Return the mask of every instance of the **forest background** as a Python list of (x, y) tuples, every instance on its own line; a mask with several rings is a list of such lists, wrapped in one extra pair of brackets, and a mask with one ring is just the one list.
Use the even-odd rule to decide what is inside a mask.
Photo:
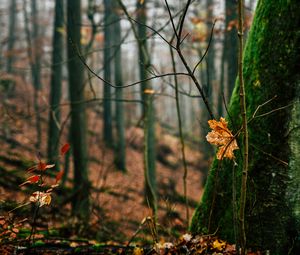
[[(192, 215), (201, 197), (209, 168), (214, 156), (214, 148), (206, 142), (205, 137), (209, 131), (208, 120), (225, 116), (238, 72), (238, 25), (236, 1), (209, 0), (205, 1), (191, 1), (183, 23), (179, 22), (186, 7), (185, 1), (160, 1), (156, 0), (120, 1), (97, 0), (77, 1), (24, 1), (0, 1), (1, 15), (1, 117), (0, 137), (2, 147), (0, 159), (1, 181), (1, 215), (9, 212), (9, 217), (29, 219), (24, 224), (32, 227), (30, 237), (34, 237), (43, 230), (59, 229), (60, 234), (91, 238), (102, 241), (114, 240), (119, 242), (133, 238), (145, 241), (156, 237), (156, 219), (159, 224), (160, 237), (166, 239), (185, 234)], [(244, 40), (246, 40), (257, 1), (245, 1), (244, 12)], [(28, 202), (35, 199), (36, 186), (52, 185), (51, 191), (40, 194), (45, 200), (42, 208), (28, 206)], [(173, 27), (182, 24), (179, 28), (182, 37), (180, 43)], [(39, 175), (32, 175), (32, 166), (44, 173)], [(176, 40), (181, 49), (174, 48)]]

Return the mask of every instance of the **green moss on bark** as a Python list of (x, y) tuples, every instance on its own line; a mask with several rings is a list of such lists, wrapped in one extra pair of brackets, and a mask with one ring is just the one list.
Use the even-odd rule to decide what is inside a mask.
[[(288, 249), (292, 247), (299, 235), (299, 226), (295, 223), (299, 217), (299, 196), (290, 194), (300, 194), (299, 182), (294, 181), (299, 179), (299, 161), (300, 141), (299, 129), (294, 129), (293, 140), (290, 136), (291, 126), (299, 125), (299, 115), (297, 118), (296, 109), (292, 114), (292, 106), (299, 97), (297, 90), (299, 83), (300, 43), (299, 39), (300, 31), (300, 6), (297, 0), (285, 1), (272, 0), (266, 1), (260, 0), (258, 4), (250, 34), (246, 46), (244, 60), (244, 75), (246, 90), (247, 114), (249, 119), (253, 114), (258, 106), (277, 96), (277, 98), (261, 108), (257, 114), (266, 113), (285, 106), (290, 106), (263, 117), (254, 119), (249, 125), (249, 156), (250, 160), (246, 215), (247, 223), (247, 246), (263, 250), (272, 250), (271, 254), (287, 254)], [(232, 172), (232, 162), (223, 161), (220, 168), (215, 160), (211, 170), (202, 200), (195, 212), (191, 226), (192, 232), (206, 232), (208, 228), (212, 201), (214, 200), (209, 229), (211, 233), (218, 229), (218, 234), (229, 241), (236, 242), (233, 225)], [(236, 131), (241, 122), (239, 100), (239, 85), (237, 81), (231, 100), (229, 110), (232, 121), (231, 125)], [(238, 164), (236, 168), (237, 180), (240, 180), (242, 167), (241, 142), (239, 137), (240, 152), (236, 153), (236, 160)], [(240, 181), (237, 181), (237, 199), (239, 197)], [(294, 254), (298, 253), (295, 248)], [(282, 163), (287, 162), (289, 166)]]

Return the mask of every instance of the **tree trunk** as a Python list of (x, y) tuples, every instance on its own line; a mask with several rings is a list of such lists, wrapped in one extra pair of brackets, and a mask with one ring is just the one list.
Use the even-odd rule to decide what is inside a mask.
[(37, 138), (35, 146), (38, 152), (40, 150), (42, 139), (42, 134), (41, 121), (39, 101), (39, 92), (41, 88), (41, 80), (40, 76), (41, 68), (40, 60), (41, 56), (41, 42), (39, 42), (39, 31), (38, 18), (37, 5), (36, 0), (31, 0), (31, 5), (32, 27), (32, 32), (30, 31), (28, 14), (26, 8), (26, 1), (24, 1), (24, 21), (25, 27), (26, 37), (28, 48), (28, 56), (31, 68), (31, 73), (34, 90), (33, 102), (35, 115), (36, 125)]
[[(247, 246), (263, 251), (270, 250), (271, 254), (300, 254), (299, 224), (300, 214), (299, 208), (300, 200), (300, 180), (299, 169), (300, 133), (299, 129), (300, 85), (300, 42), (299, 38), (300, 28), (300, 6), (297, 0), (279, 1), (274, 0), (266, 1), (259, 0), (255, 16), (246, 47), (244, 59), (244, 76), (246, 89), (247, 111), (248, 119), (252, 116), (258, 107), (273, 98), (269, 103), (260, 107), (256, 117), (263, 113), (270, 113), (253, 119), (249, 124), (249, 177), (246, 210), (246, 224)], [(195, 212), (191, 225), (191, 232), (213, 232), (217, 230), (220, 237), (232, 242), (236, 242), (235, 226), (237, 222), (235, 208), (239, 207), (240, 186), (242, 170), (242, 147), (236, 154), (237, 167), (234, 167), (232, 162), (225, 160), (221, 162), (214, 161), (208, 180), (202, 200)], [(232, 121), (231, 125), (236, 132), (241, 121), (239, 102), (239, 85), (237, 81), (230, 103), (229, 110)], [(236, 190), (237, 196), (233, 196)]]
[[(226, 1), (226, 13), (225, 36), (225, 57), (227, 65), (227, 90), (228, 100), (231, 96), (232, 92), (234, 88), (235, 82), (237, 76), (238, 70), (238, 62), (237, 58), (238, 50), (237, 27), (234, 25), (230, 26), (230, 24), (237, 24), (237, 5), (235, 0), (230, 0)], [(226, 31), (228, 27), (229, 31)]]
[(145, 187), (146, 199), (155, 214), (157, 209), (156, 200), (156, 169), (155, 162), (156, 164), (155, 141), (155, 110), (153, 105), (153, 101), (154, 97), (151, 84), (148, 82), (143, 81), (148, 77), (148, 71), (147, 69), (151, 66), (149, 53), (147, 47), (147, 39), (146, 28), (143, 24), (147, 23), (146, 7), (147, 1), (137, 1), (137, 18), (138, 24), (137, 24), (139, 55), (139, 69), (141, 84), (141, 95), (143, 103), (144, 128), (145, 158)]
[[(51, 77), (50, 100), (49, 124), (48, 137), (48, 158), (50, 161), (58, 163), (58, 147), (59, 143), (60, 121), (60, 107), (59, 105), (61, 97), (62, 81), (63, 40), (63, 35), (62, 30), (64, 26), (64, 5), (62, 0), (56, 0), (55, 5), (55, 14), (53, 32), (53, 39), (52, 46), (53, 44), (52, 58)], [(56, 168), (59, 166), (57, 164)]]
[[(112, 58), (111, 54), (112, 50), (111, 48), (112, 44), (111, 37), (112, 29), (111, 31), (112, 21), (112, 1), (108, 0), (104, 0), (105, 11), (104, 16), (104, 73), (104, 79), (107, 81), (111, 81), (111, 62)], [(113, 144), (112, 122), (112, 118), (111, 95), (111, 88), (108, 84), (104, 84), (104, 88), (103, 117), (103, 138), (107, 146), (111, 147)]]
[(15, 38), (15, 30), (16, 12), (16, 0), (12, 0), (11, 2), (9, 14), (9, 27), (8, 44), (7, 48), (8, 56), (6, 68), (7, 73), (12, 73), (12, 67), (14, 54), (12, 54), (13, 48), (14, 50)]
[(225, 10), (226, 15), (225, 20), (224, 41), (223, 45), (222, 62), (221, 80), (220, 85), (221, 85), (220, 94), (220, 98), (218, 102), (218, 110), (219, 116), (223, 116), (224, 103), (222, 98), (224, 93), (227, 103), (231, 96), (235, 83), (237, 75), (238, 65), (237, 55), (238, 51), (238, 45), (237, 26), (236, 28), (237, 22), (237, 1), (233, 0), (226, 1)]
[(72, 201), (73, 203), (73, 214), (88, 222), (89, 214), (89, 187), (87, 161), (86, 121), (85, 106), (84, 102), (84, 67), (78, 56), (80, 54), (81, 44), (80, 46), (81, 38), (80, 30), (81, 26), (81, 0), (67, 0), (67, 27), (68, 49), (68, 59), (69, 81), (69, 89), (71, 104), (71, 127), (72, 145), (74, 165), (74, 196)]
[(118, 87), (116, 90), (116, 128), (117, 138), (116, 143), (115, 162), (117, 169), (122, 171), (126, 171), (126, 150), (125, 133), (124, 110), (124, 105), (122, 101), (123, 97), (123, 91), (122, 84), (123, 86), (122, 68), (121, 39), (121, 31), (119, 11), (120, 9), (119, 5), (117, 1), (113, 1), (113, 8), (112, 12), (113, 18), (113, 39), (115, 47), (114, 50), (115, 54), (114, 61), (114, 69), (115, 83)]
[[(215, 57), (215, 50), (214, 35), (211, 41), (209, 50), (207, 54), (207, 58), (206, 63), (207, 67), (206, 68), (206, 87), (205, 89), (206, 95), (212, 102), (211, 93), (215, 88), (216, 78)], [(208, 33), (210, 32), (214, 21), (214, 12), (213, 14), (214, 6), (214, 1), (212, 0), (207, 0), (206, 6), (207, 10), (207, 19), (209, 26)], [(208, 34), (207, 35), (207, 43), (209, 43), (210, 34)]]

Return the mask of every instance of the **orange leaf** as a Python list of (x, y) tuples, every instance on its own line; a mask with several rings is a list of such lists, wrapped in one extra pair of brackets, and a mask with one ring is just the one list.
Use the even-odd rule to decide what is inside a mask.
[(145, 89), (144, 92), (144, 94), (153, 94), (156, 92), (152, 89)]
[(56, 184), (60, 181), (64, 173), (63, 169), (62, 171), (58, 172), (56, 176)]
[(61, 147), (61, 154), (62, 156), (68, 152), (70, 148), (70, 145), (67, 143)]
[(236, 140), (230, 130), (228, 129), (226, 120), (225, 119), (221, 117), (219, 121), (213, 120), (209, 120), (208, 123), (212, 131), (208, 133), (206, 137), (207, 141), (212, 144), (219, 146), (219, 149), (217, 153), (217, 159), (221, 160), (221, 159), (226, 157), (230, 159), (234, 159), (234, 156), (233, 151), (239, 148), (237, 144)]

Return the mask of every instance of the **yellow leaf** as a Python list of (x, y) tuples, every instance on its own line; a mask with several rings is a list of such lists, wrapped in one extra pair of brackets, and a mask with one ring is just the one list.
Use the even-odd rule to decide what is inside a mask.
[(212, 245), (214, 249), (219, 250), (217, 251), (222, 251), (226, 246), (226, 242), (219, 240), (215, 240)]
[(225, 119), (221, 117), (219, 121), (213, 120), (209, 120), (208, 123), (212, 131), (207, 134), (206, 138), (209, 143), (219, 146), (219, 149), (217, 153), (217, 159), (221, 160), (222, 159), (226, 157), (230, 159), (234, 159), (234, 155), (233, 151), (239, 148), (237, 144), (236, 140), (230, 130), (228, 129), (226, 120)]
[(153, 94), (156, 92), (152, 89), (145, 89), (144, 92), (146, 94)]
[(133, 255), (143, 255), (144, 253), (142, 249), (138, 247), (135, 247), (133, 251)]
[(38, 191), (34, 192), (30, 197), (29, 200), (34, 203), (38, 202), (39, 203), (39, 207), (41, 207), (45, 205), (49, 205), (51, 202), (51, 193), (42, 192)]
[(59, 27), (55, 30), (58, 32), (62, 34), (63, 35), (67, 34), (66, 33), (65, 28), (63, 27)]

